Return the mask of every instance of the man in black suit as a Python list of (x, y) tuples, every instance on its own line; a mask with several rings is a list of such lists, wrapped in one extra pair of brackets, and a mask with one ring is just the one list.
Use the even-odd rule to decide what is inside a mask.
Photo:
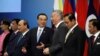
[(43, 53), (43, 49), (46, 47), (50, 46), (53, 33), (53, 30), (47, 27), (46, 26), (47, 19), (48, 19), (46, 14), (44, 13), (40, 13), (40, 15), (39, 13), (37, 17), (38, 27), (32, 28), (29, 33), (30, 37), (29, 41), (26, 42), (29, 42), (28, 45), (30, 49), (31, 53), (31, 56), (45, 56)]
[(24, 20), (20, 20), (18, 24), (18, 29), (20, 33), (18, 36), (17, 36), (15, 41), (16, 41), (14, 50), (12, 56), (29, 56), (28, 51), (24, 50), (26, 45), (26, 41), (28, 38), (28, 34), (29, 30), (28, 27), (29, 29), (28, 22)]
[(91, 19), (89, 22), (89, 32), (92, 34), (94, 34), (90, 37), (89, 42), (89, 56), (100, 56), (100, 21), (96, 19)]
[(83, 52), (83, 46), (84, 48), (83, 44), (84, 46), (84, 40), (83, 33), (78, 26), (78, 25), (75, 18), (74, 14), (70, 13), (71, 14), (65, 14), (64, 17), (64, 21), (69, 30), (65, 37), (63, 51), (63, 56), (82, 56)]
[(68, 30), (66, 26), (62, 20), (63, 19), (62, 12), (59, 10), (54, 10), (52, 13), (52, 23), (54, 24), (55, 28), (56, 28), (53, 36), (52, 45), (50, 47), (46, 48), (45, 48), (43, 52), (44, 52), (44, 54), (52, 56), (62, 56), (62, 47), (64, 46), (62, 46), (64, 42), (64, 38), (66, 37), (64, 37)]
[(11, 29), (13, 32), (10, 37), (8, 42), (9, 42), (6, 47), (6, 49), (4, 55), (5, 56), (9, 55), (7, 56), (13, 56), (11, 54), (13, 53), (15, 44), (15, 39), (18, 35), (19, 34), (18, 29), (18, 22), (21, 20), (16, 18), (12, 20), (11, 25)]

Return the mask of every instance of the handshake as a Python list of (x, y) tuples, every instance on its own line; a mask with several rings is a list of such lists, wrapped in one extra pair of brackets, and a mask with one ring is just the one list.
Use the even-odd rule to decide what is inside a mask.
[[(45, 48), (45, 44), (41, 42), (40, 41), (40, 45), (36, 46), (37, 49), (43, 49), (43, 54), (45, 55), (49, 55), (50, 54), (48, 46), (47, 48)], [(23, 46), (21, 50), (22, 53), (26, 54), (27, 52), (27, 51), (26, 47)], [(10, 56), (7, 54), (9, 53), (5, 51), (3, 56)]]
[(38, 49), (43, 49), (43, 54), (48, 55), (49, 55), (49, 48), (45, 48), (45, 44), (41, 42), (40, 41), (40, 45), (35, 47)]
[[(45, 44), (41, 42), (40, 41), (40, 45), (36, 46), (37, 49), (43, 49), (43, 54), (48, 55), (50, 54), (49, 49), (50, 48), (45, 48)], [(22, 51), (24, 54), (28, 52), (27, 51), (25, 47), (22, 47)]]

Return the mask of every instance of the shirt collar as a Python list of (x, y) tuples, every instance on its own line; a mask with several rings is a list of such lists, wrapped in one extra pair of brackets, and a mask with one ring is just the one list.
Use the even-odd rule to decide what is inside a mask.
[(23, 36), (29, 31), (29, 29), (27, 30), (23, 33), (22, 32)]
[(17, 34), (19, 30), (17, 30), (13, 32), (15, 33), (16, 34)]
[(72, 31), (78, 24), (76, 23), (70, 30)]
[(64, 21), (60, 21), (57, 25), (55, 25), (56, 28), (60, 27), (58, 26)]
[(100, 31), (99, 31), (94, 34), (95, 38), (96, 36), (97, 38), (100, 33)]
[(38, 27), (38, 29), (42, 29), (43, 31), (44, 27)]

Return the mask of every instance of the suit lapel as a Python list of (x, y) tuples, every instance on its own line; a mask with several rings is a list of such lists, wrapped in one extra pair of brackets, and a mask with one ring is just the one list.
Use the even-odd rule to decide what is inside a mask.
[(11, 41), (15, 38), (16, 34), (13, 32), (10, 37), (9, 41)]
[(99, 45), (98, 44), (98, 42), (100, 42), (100, 33), (95, 41), (93, 46)]
[(34, 36), (36, 41), (35, 41), (37, 44), (37, 36), (38, 26), (34, 31)]
[(18, 42), (19, 39), (21, 34), (19, 33), (17, 37), (16, 38), (16, 42), (15, 40), (16, 45), (15, 46), (17, 47), (19, 45)]
[(64, 22), (60, 23), (60, 24), (57, 29), (58, 29), (64, 25)]
[(20, 45), (24, 43), (26, 38), (27, 38), (27, 35), (29, 34), (27, 34), (29, 31), (22, 37), (23, 38), (19, 41), (18, 45)]
[(68, 43), (72, 37), (74, 32), (71, 32), (69, 35), (67, 41), (66, 39), (66, 43)]
[(71, 40), (72, 40), (73, 37), (75, 33), (75, 29), (76, 31), (78, 27), (79, 26), (75, 27), (69, 35), (67, 40), (66, 43), (67, 43)]

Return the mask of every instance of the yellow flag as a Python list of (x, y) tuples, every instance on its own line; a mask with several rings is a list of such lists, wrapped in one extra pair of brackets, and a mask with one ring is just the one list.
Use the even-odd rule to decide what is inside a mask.
[(54, 0), (54, 10), (59, 10), (63, 11), (63, 0)]

